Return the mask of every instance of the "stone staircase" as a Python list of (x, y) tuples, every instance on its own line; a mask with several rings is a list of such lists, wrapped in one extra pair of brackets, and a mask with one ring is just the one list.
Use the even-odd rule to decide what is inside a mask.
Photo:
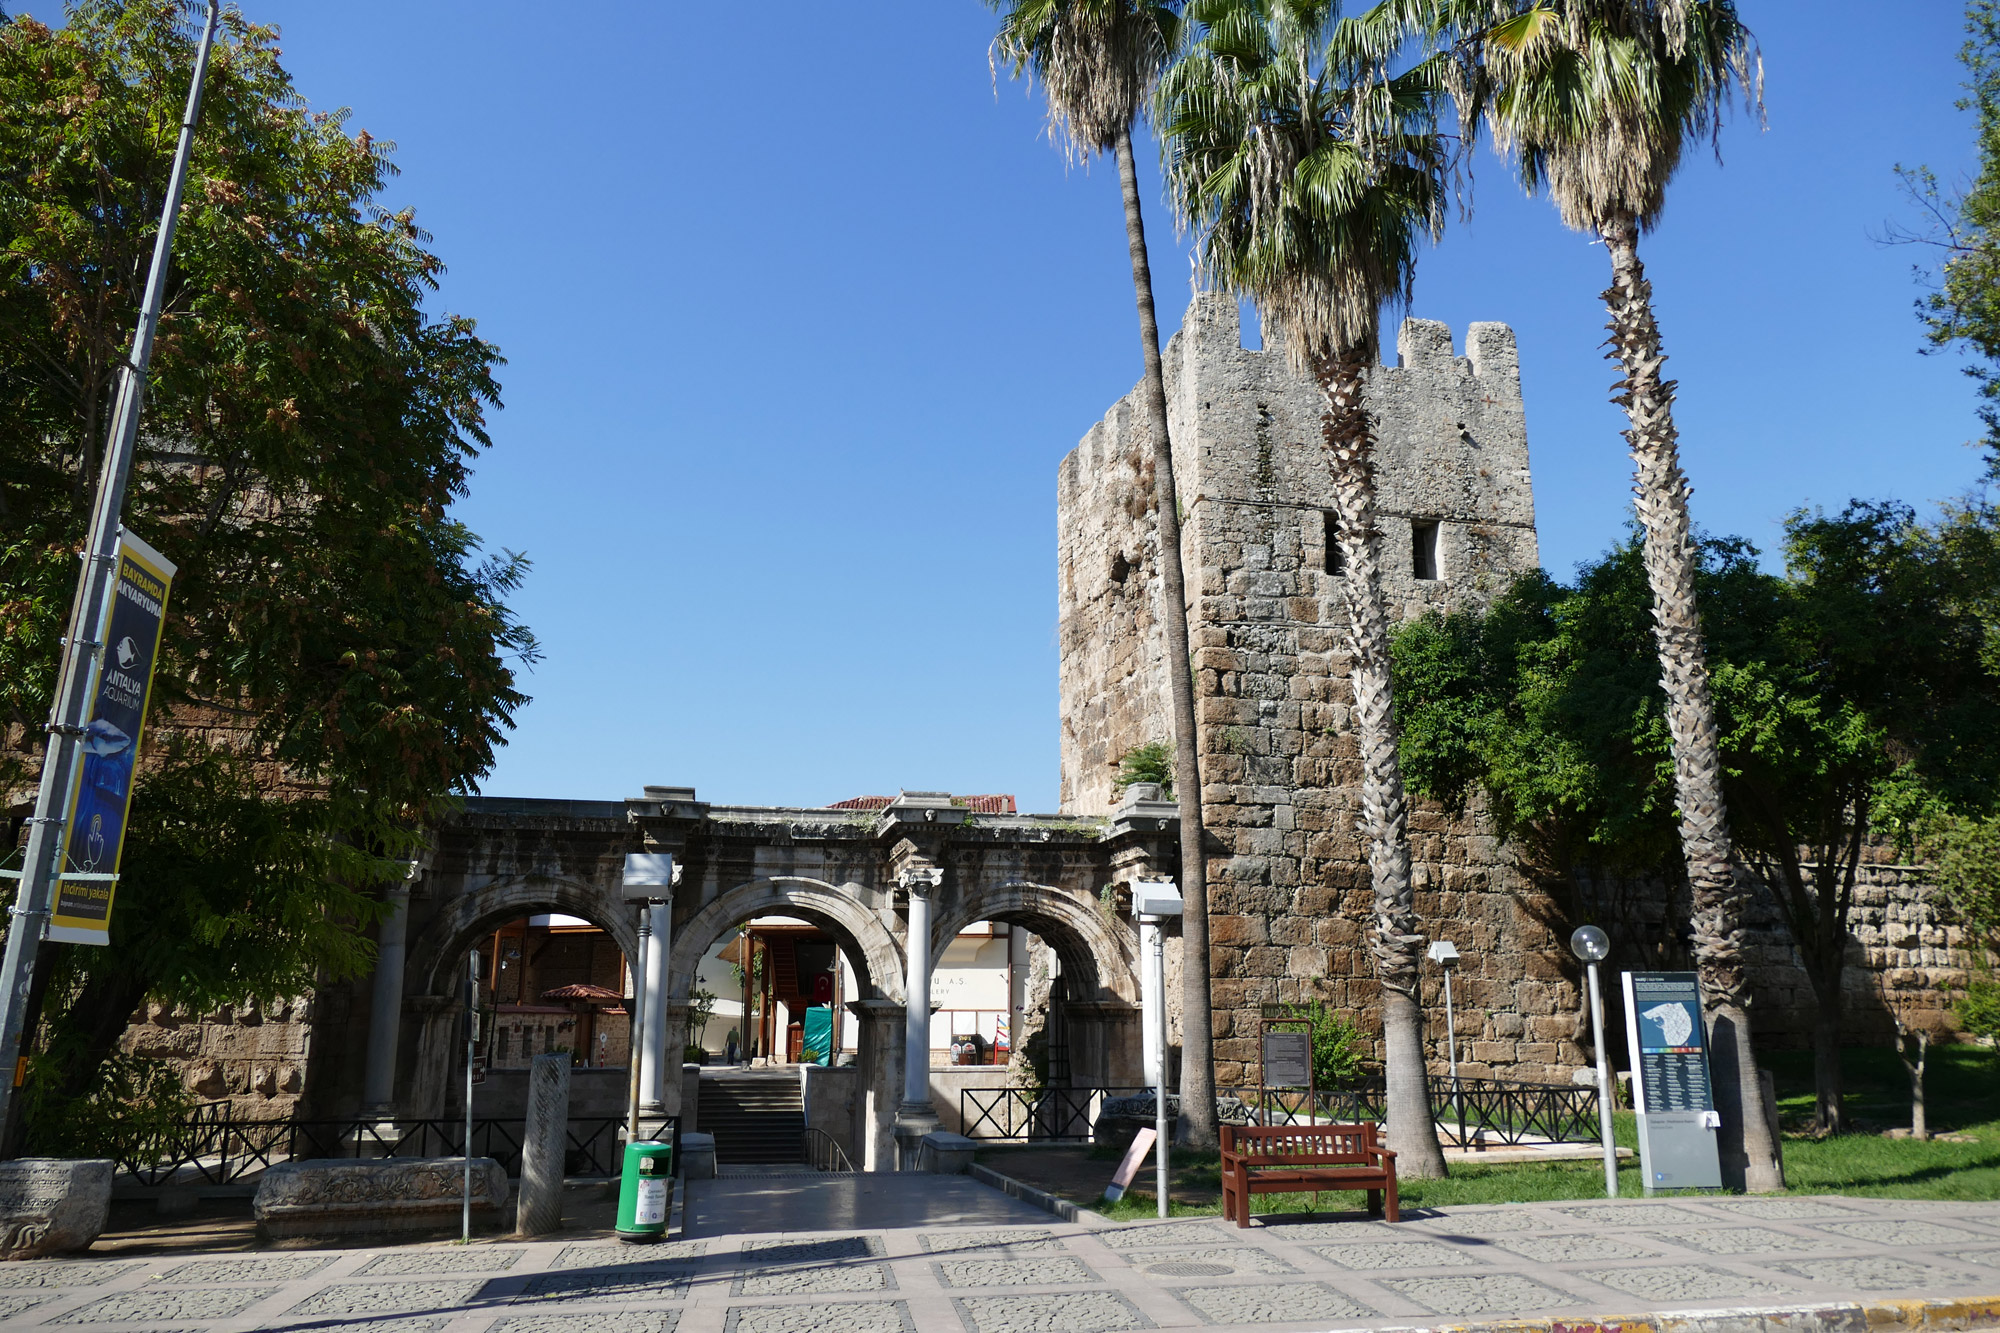
[(805, 1120), (797, 1069), (704, 1073), (700, 1080), (696, 1128), (714, 1138), (718, 1164), (794, 1164), (802, 1161)]

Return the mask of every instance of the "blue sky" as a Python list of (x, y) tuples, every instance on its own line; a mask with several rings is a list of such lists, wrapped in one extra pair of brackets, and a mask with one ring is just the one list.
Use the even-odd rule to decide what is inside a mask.
[[(991, 16), (974, 0), (872, 0), (866, 5), (452, 4), (394, 0), (238, 0), (250, 17), (282, 26), (285, 62), (313, 107), (353, 107), (351, 126), (398, 143), (389, 206), (414, 205), (449, 267), (438, 308), (472, 315), (506, 355), (503, 410), (462, 514), (492, 545), (526, 549), (537, 566), (516, 604), (548, 651), (525, 685), (535, 698), (484, 790), (494, 795), (620, 798), (649, 783), (692, 784), (714, 801), (814, 804), (901, 787), (1016, 793), (1026, 809), (1053, 809), (1057, 783), (1053, 473), (1060, 458), (1140, 373), (1114, 170), (1069, 170), (1041, 136), (1039, 103), (987, 74)], [(1890, 221), (1912, 219), (1891, 168), (1924, 161), (1953, 177), (1970, 165), (1971, 125), (1956, 110), (1961, 13), (1947, 0), (1903, 0), (1888, 23), (1879, 0), (1741, 0), (1766, 57), (1768, 130), (1739, 115), (1724, 133), (1724, 165), (1705, 152), (1687, 163), (1646, 254), (1680, 395), (1678, 417), (1698, 522), (1771, 548), (1787, 511), (1867, 496), (1927, 505), (1963, 491), (1979, 474), (1973, 394), (1954, 357), (1921, 357), (1910, 250), (1877, 243)], [(1564, 574), (1621, 535), (1631, 477), (1600, 346), (1605, 257), (1487, 159), (1477, 172), (1476, 214), (1422, 261), (1414, 312), (1444, 321), (1508, 320), (1520, 337), (1544, 564)], [(1189, 295), (1187, 252), (1157, 205), (1149, 215), (1163, 324), (1175, 327)]]

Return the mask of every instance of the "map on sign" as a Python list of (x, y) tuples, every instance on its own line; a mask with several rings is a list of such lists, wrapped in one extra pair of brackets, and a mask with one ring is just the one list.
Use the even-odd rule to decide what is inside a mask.
[(1628, 1034), (1639, 1100), (1636, 1108), (1646, 1113), (1707, 1111), (1712, 1109), (1699, 984), (1694, 973), (1624, 973)]
[(1695, 1027), (1695, 1018), (1685, 1003), (1668, 1002), (1655, 1005), (1641, 1012), (1641, 1017), (1648, 1027), (1642, 1038), (1642, 1046), (1674, 1048), (1686, 1047)]

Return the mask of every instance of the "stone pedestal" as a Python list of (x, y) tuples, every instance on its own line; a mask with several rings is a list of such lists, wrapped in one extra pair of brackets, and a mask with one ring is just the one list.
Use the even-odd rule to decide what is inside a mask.
[[(265, 1172), (252, 1205), (260, 1238), (284, 1246), (312, 1246), (359, 1237), (387, 1239), (418, 1235), (457, 1234), (461, 1223), (464, 1158), (394, 1159), (371, 1161), (325, 1160), (281, 1163)], [(472, 1217), (475, 1231), (499, 1225), (509, 1188), (503, 1167), (492, 1158), (472, 1160)]]
[(922, 1146), (925, 1139), (939, 1131), (940, 1118), (929, 1102), (906, 1104), (897, 1111), (894, 1132), (896, 1147), (896, 1169), (900, 1171), (916, 1171), (929, 1169), (922, 1165)]
[(562, 1223), (562, 1200), (567, 1151), (567, 1125), (571, 1056), (564, 1052), (536, 1055), (531, 1064), (519, 1196), (516, 1213), (516, 1233), (534, 1237), (560, 1228)]
[(958, 1174), (966, 1172), (972, 1164), (977, 1145), (975, 1141), (962, 1135), (938, 1131), (928, 1134), (921, 1141), (919, 1153), (919, 1170), (938, 1174)]
[(29, 1259), (84, 1250), (99, 1236), (107, 1218), (115, 1165), (110, 1160), (24, 1159), (0, 1163), (0, 1260)]
[(712, 1179), (717, 1175), (714, 1135), (684, 1130), (681, 1136), (681, 1159), (679, 1165), (683, 1178), (690, 1181)]
[(903, 1051), (904, 1006), (884, 999), (852, 1000), (847, 1007), (858, 1021), (858, 1068), (853, 1110), (856, 1166), (865, 1173), (896, 1170), (895, 1109), (899, 1105), (903, 1079)]

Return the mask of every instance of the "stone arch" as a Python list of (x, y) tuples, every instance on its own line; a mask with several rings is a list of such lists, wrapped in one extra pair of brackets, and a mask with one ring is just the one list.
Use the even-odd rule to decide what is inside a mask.
[(530, 875), (498, 881), (450, 902), (408, 944), (405, 993), (437, 995), (449, 994), (456, 977), (445, 975), (445, 969), (456, 965), (473, 943), (507, 922), (526, 916), (547, 912), (578, 916), (605, 930), (613, 938), (630, 967), (638, 958), (637, 925), (631, 910), (610, 910), (616, 906), (602, 886), (566, 877)]
[(939, 914), (932, 927), (932, 957), (938, 958), (959, 932), (977, 920), (1001, 920), (1022, 924), (1043, 938), (1058, 953), (1064, 973), (1082, 981), (1084, 993), (1076, 998), (1137, 1004), (1139, 994), (1136, 932), (1108, 916), (1095, 898), (1055, 886), (1025, 881), (1011, 881), (996, 885), (975, 887), (961, 894), (951, 910)]
[(775, 876), (740, 884), (711, 900), (684, 921), (676, 921), (667, 964), (669, 1006), (684, 1006), (701, 960), (729, 929), (756, 916), (781, 915), (803, 919), (832, 933), (853, 967), (862, 998), (903, 1002), (903, 949), (893, 934), (853, 891), (807, 877)]

